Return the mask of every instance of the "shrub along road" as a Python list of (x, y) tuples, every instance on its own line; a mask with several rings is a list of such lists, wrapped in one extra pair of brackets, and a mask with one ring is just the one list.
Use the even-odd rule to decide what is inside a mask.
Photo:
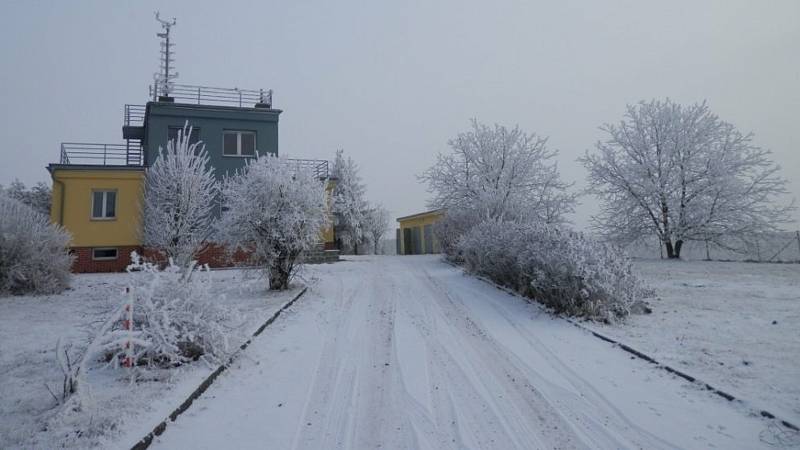
[(269, 328), (248, 348), (244, 356), (153, 444), (163, 448), (426, 448), (430, 449), (495, 448), (756, 448), (768, 446), (761, 440), (769, 423), (724, 400), (631, 356), (522, 300), (502, 292), (430, 256), (411, 257), (357, 257), (337, 264), (311, 267), (305, 274), (312, 286), (303, 300), (287, 311), (287, 316)]

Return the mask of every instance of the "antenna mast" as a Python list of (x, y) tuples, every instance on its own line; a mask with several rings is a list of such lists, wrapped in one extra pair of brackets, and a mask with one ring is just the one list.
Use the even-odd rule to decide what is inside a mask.
[(173, 85), (173, 81), (178, 77), (178, 73), (174, 71), (174, 67), (170, 64), (174, 62), (174, 54), (172, 50), (174, 43), (171, 43), (170, 36), (171, 27), (176, 25), (176, 19), (173, 17), (171, 21), (160, 18), (159, 12), (155, 12), (155, 18), (162, 25), (163, 32), (156, 34), (162, 40), (160, 44), (160, 71), (154, 74), (155, 88), (153, 93), (155, 102), (160, 97), (169, 98)]

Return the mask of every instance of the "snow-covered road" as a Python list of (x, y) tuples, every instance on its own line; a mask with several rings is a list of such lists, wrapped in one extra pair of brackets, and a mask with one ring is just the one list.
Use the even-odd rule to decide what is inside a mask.
[(364, 257), (309, 269), (305, 276), (315, 278), (311, 290), (249, 347), (237, 364), (155, 441), (155, 448), (265, 448), (269, 449), (404, 448), (438, 449), (489, 448), (505, 449), (560, 448), (764, 448), (759, 436), (768, 424), (734, 405), (655, 368), (520, 299), (504, 293), (441, 262), (437, 257), (414, 257)]

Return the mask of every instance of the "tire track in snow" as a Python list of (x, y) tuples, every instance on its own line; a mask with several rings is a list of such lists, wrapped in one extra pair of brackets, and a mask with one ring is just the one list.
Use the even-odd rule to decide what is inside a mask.
[[(499, 366), (504, 367), (508, 375), (517, 380), (525, 380), (524, 385), (533, 391), (540, 400), (550, 404), (550, 412), (558, 415), (566, 421), (586, 445), (593, 448), (676, 448), (677, 446), (656, 436), (633, 423), (579, 375), (573, 371), (545, 346), (535, 335), (535, 330), (530, 327), (523, 327), (506, 312), (500, 314), (530, 345), (544, 360), (575, 388), (577, 395), (548, 380), (506, 348), (490, 337), (479, 324), (472, 320), (457, 293), (444, 287), (423, 268), (419, 269), (425, 273), (425, 279), (430, 288), (441, 293), (436, 298), (444, 301), (457, 312), (455, 316), (463, 316), (467, 328), (476, 330), (481, 342), (475, 343), (474, 348), (479, 349), (485, 344), (492, 348), (492, 351), (482, 353), (478, 360), (490, 362), (486, 366), (491, 370)], [(488, 298), (480, 292), (473, 292), (480, 300), (490, 301), (497, 310), (495, 299)], [(600, 416), (606, 420), (600, 421)]]
[[(351, 261), (319, 268), (320, 283), (309, 291), (310, 296), (283, 327), (272, 329), (250, 351), (255, 362), (230, 371), (193, 414), (184, 418), (166, 436), (162, 448), (218, 448), (229, 445), (244, 448), (330, 449), (353, 448), (478, 449), (547, 448), (660, 448), (679, 447), (758, 448), (759, 420), (741, 416), (667, 378), (649, 379), (649, 371), (638, 372), (640, 366), (568, 325), (528, 314), (534, 309), (489, 288), (434, 259), (422, 257), (388, 257)], [(680, 444), (672, 445), (649, 432), (657, 432)]]
[(607, 428), (610, 423), (600, 423), (594, 418), (603, 416), (615, 421), (618, 429), (630, 440), (632, 432), (636, 432), (642, 441), (637, 444), (649, 448), (676, 448), (676, 445), (660, 438), (634, 423), (580, 374), (573, 370), (566, 364), (537, 337), (534, 329), (524, 324), (496, 299), (482, 296), (478, 289), (470, 289), (474, 294), (483, 299), (506, 320), (509, 325), (552, 367), (556, 369), (564, 379), (570, 383), (581, 396), (576, 396), (569, 393), (564, 393), (562, 388), (545, 380), (531, 367), (508, 350), (509, 357), (515, 359), (518, 365), (527, 369), (527, 373), (533, 378), (539, 378), (548, 391), (547, 396), (552, 396), (559, 405), (559, 409), (564, 413), (568, 413), (576, 420)]

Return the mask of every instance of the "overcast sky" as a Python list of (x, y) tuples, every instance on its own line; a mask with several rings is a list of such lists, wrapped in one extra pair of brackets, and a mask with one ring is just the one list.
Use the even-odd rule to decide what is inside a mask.
[[(174, 35), (179, 83), (275, 90), (274, 106), (284, 110), (280, 120), (280, 152), (294, 157), (331, 159), (339, 147), (359, 163), (371, 200), (385, 204), (395, 217), (424, 210), (428, 194), (415, 177), (433, 163), (436, 152), (448, 151), (446, 140), (469, 127), (469, 119), (514, 126), (548, 137), (550, 146), (560, 151), (559, 162), (563, 177), (582, 187), (586, 171), (574, 161), (600, 137), (599, 124), (621, 120), (626, 103), (665, 96), (686, 104), (706, 99), (713, 111), (745, 132), (755, 132), (756, 143), (773, 151), (794, 196), (800, 200), (800, 1), (723, 1), (714, 2), (680, 1), (554, 2), (543, 4), (531, 1), (309, 2), (298, 1), (237, 3), (232, 1), (152, 2), (3, 2), (0, 8), (0, 185), (17, 177), (27, 183), (49, 180), (45, 165), (57, 161), (60, 141), (120, 143), (124, 103), (146, 103), (147, 89), (158, 66), (158, 27), (152, 11), (179, 20)], [(596, 210), (593, 199), (585, 197), (572, 220), (581, 228)]]

